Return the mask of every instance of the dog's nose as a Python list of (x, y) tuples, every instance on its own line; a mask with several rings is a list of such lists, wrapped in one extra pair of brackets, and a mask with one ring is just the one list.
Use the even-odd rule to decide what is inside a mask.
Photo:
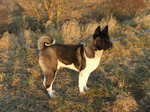
[(116, 40), (110, 40), (111, 44), (112, 43), (116, 42)]
[(114, 43), (110, 42), (109, 50), (112, 49), (113, 45), (113, 44)]

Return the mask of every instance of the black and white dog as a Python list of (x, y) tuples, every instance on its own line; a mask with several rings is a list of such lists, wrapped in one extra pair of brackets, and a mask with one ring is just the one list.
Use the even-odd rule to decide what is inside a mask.
[(51, 97), (55, 97), (55, 92), (52, 88), (52, 86), (56, 76), (56, 71), (63, 67), (71, 69), (76, 71), (79, 72), (79, 80), (78, 84), (80, 93), (85, 93), (85, 90), (88, 90), (87, 83), (89, 77), (91, 73), (92, 72), (98, 67), (103, 51), (112, 48), (112, 44), (109, 37), (108, 30), (108, 26), (104, 26), (106, 27), (101, 31), (100, 27), (99, 25), (96, 29), (94, 35), (93, 33), (93, 38), (91, 42), (89, 42), (86, 46), (81, 44), (77, 45), (72, 45), (56, 44), (52, 38), (46, 36), (42, 37), (38, 40), (38, 48), (40, 52), (39, 55), (39, 63), (42, 70), (44, 74), (44, 79), (43, 83), (50, 96)]

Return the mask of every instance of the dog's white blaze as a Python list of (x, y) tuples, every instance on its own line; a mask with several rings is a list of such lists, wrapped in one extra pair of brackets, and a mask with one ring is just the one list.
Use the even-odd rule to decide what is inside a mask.
[(93, 58), (88, 58), (85, 54), (86, 61), (86, 65), (85, 69), (82, 70), (79, 75), (79, 89), (80, 93), (84, 93), (84, 89), (88, 88), (87, 87), (86, 83), (87, 83), (89, 77), (91, 72), (93, 72), (98, 66), (100, 62), (101, 57), (103, 52), (103, 50), (99, 51), (98, 50), (95, 54), (95, 57)]
[(79, 71), (75, 66), (74, 64), (67, 65), (58, 60), (57, 70), (58, 69), (63, 68), (67, 68), (77, 71)]

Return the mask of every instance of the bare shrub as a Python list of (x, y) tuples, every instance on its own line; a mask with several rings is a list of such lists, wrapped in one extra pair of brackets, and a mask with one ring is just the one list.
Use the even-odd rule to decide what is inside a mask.
[(25, 28), (28, 29), (29, 29), (35, 32), (38, 31), (42, 32), (43, 33), (44, 33), (46, 29), (45, 30), (44, 22), (46, 21), (43, 21), (43, 22), (39, 20), (35, 17), (31, 16), (33, 17), (29, 16), (27, 16), (24, 21), (25, 21)]
[[(142, 27), (146, 29), (149, 29), (150, 27), (150, 14), (147, 15), (142, 17), (137, 17), (133, 20), (139, 25), (139, 27), (143, 28)], [(138, 27), (138, 29), (139, 29), (139, 28)]]
[(31, 31), (29, 30), (24, 30), (24, 39), (27, 47), (32, 47), (33, 43), (31, 36)]
[(109, 32), (110, 34), (114, 34), (119, 31), (120, 26), (117, 20), (113, 17), (112, 17), (108, 19), (105, 18), (100, 21), (101, 22), (91, 21), (90, 23), (82, 24), (78, 24), (80, 23), (76, 20), (71, 20), (64, 23), (61, 28), (61, 32), (65, 42), (66, 43), (80, 42), (81, 41), (87, 39), (87, 38), (92, 36), (96, 28), (96, 27), (100, 25), (102, 30), (107, 24), (109, 27)]
[(104, 17), (110, 16), (112, 15), (116, 17), (117, 19), (122, 20), (123, 20), (134, 17), (136, 15), (141, 14), (146, 8), (147, 10), (147, 2), (144, 0), (105, 0), (99, 4), (97, 4), (95, 9), (94, 10), (90, 10), (92, 11), (86, 15), (90, 18), (92, 18), (98, 20), (102, 19)]
[(8, 50), (10, 47), (12, 43), (11, 42), (11, 38), (9, 34), (8, 33), (4, 33), (6, 34), (0, 39), (0, 48)]
[(82, 35), (84, 36), (82, 37), (87, 37), (92, 35), (94, 32), (96, 28), (99, 24), (98, 22), (94, 21), (93, 21), (89, 23), (84, 26), (85, 27)]
[(78, 5), (82, 2), (79, 0), (74, 1), (70, 0), (69, 2), (66, 0), (46, 0), (40, 1), (34, 0), (30, 1), (32, 0), (16, 0), (19, 5), (21, 5), (25, 11), (26, 16), (27, 15), (36, 17), (39, 20), (43, 19), (43, 17), (49, 17), (47, 18), (55, 23), (59, 23), (59, 21), (62, 21), (71, 17), (74, 12), (73, 13), (74, 6), (75, 8), (78, 3)]
[(72, 21), (68, 21), (62, 25), (61, 32), (64, 39), (64, 42), (67, 43), (71, 43), (80, 38), (81, 38), (81, 35), (80, 26), (78, 22), (79, 21), (73, 20)]
[(29, 0), (16, 0), (17, 3), (25, 10), (25, 14), (30, 16), (34, 16), (38, 18), (38, 19), (42, 19), (40, 18), (43, 17), (43, 16), (44, 12), (43, 14), (44, 10), (45, 9), (43, 9), (41, 4), (39, 4), (41, 3), (36, 0), (31, 0), (33, 1)]
[(110, 0), (112, 1), (108, 0), (106, 2), (107, 5), (105, 6), (109, 9), (107, 10), (110, 10), (110, 13), (112, 13), (117, 16), (135, 16), (137, 14), (142, 12), (146, 7), (147, 6), (145, 1), (143, 0), (135, 0), (137, 1), (133, 0)]
[(103, 27), (107, 25), (109, 26), (109, 33), (112, 34), (113, 34), (119, 31), (120, 25), (118, 21), (117, 21), (115, 17), (111, 16), (109, 17), (111, 18), (103, 18), (100, 22), (101, 26), (103, 26)]
[[(2, 62), (7, 63), (7, 62), (9, 58), (9, 49), (12, 45), (12, 41), (11, 43), (12, 40), (9, 34), (7, 33), (6, 32), (0, 40), (0, 51), (2, 51), (6, 53), (1, 53), (0, 56), (0, 60), (2, 60)], [(1, 67), (1, 66), (0, 65), (0, 67)]]
[(132, 96), (126, 95), (119, 95), (117, 99), (114, 103), (113, 107), (112, 112), (131, 112), (137, 110), (138, 106), (137, 102), (135, 100)]

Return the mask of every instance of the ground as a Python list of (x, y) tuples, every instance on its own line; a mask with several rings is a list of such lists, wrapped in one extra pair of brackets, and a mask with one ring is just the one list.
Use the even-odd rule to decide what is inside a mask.
[[(23, 29), (19, 35), (15, 34), (11, 34), (7, 32), (4, 33), (0, 40), (0, 112), (149, 112), (150, 108), (150, 14), (147, 13), (133, 18), (129, 18), (123, 21), (120, 21), (113, 16), (109, 18), (104, 18), (100, 21), (88, 21), (84, 24), (74, 20), (63, 24), (64, 25), (56, 27), (60, 27), (72, 29), (69, 34), (67, 29), (66, 30), (59, 28), (59, 30), (55, 30), (55, 26), (52, 26), (48, 33), (51, 33), (56, 40), (61, 43), (66, 42), (73, 42), (68, 40), (70, 35), (79, 35), (76, 42), (80, 41), (80, 36), (86, 36), (91, 34), (94, 29), (97, 25), (104, 26), (108, 23), (110, 38), (115, 41), (111, 50), (104, 52), (99, 66), (91, 75), (88, 82), (88, 87), (91, 89), (84, 95), (79, 94), (78, 85), (78, 73), (74, 71), (66, 69), (60, 70), (57, 75), (56, 79), (54, 83), (54, 88), (60, 97), (54, 98), (50, 98), (44, 88), (42, 84), (43, 80), (43, 74), (39, 66), (38, 62), (38, 58), (37, 41), (41, 34), (41, 32), (34, 32), (28, 29)], [(62, 33), (67, 35), (67, 39), (60, 36), (62, 32), (60, 30), (65, 31)], [(72, 24), (76, 24), (73, 27)]]

